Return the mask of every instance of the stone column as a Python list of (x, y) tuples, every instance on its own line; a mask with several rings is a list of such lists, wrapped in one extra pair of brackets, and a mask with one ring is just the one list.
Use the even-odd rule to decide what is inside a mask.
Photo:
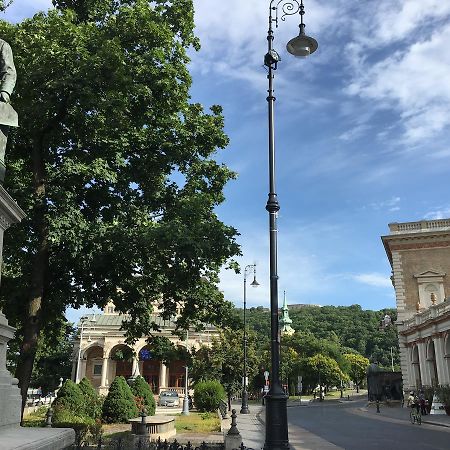
[(416, 345), (418, 346), (419, 360), (420, 369), (422, 382), (422, 385), (427, 386), (431, 386), (431, 379), (429, 371), (427, 366), (426, 355), (426, 343), (424, 342), (420, 342)]
[(100, 388), (102, 388), (102, 389), (107, 387), (107, 378), (108, 362), (109, 358), (107, 357), (103, 357), (102, 369), (101, 378), (101, 383)]
[(437, 369), (438, 379), (438, 384), (442, 385), (445, 384), (449, 384), (450, 382), (448, 378), (448, 373), (447, 375), (444, 347), (444, 340), (442, 336), (433, 337), (433, 339), (435, 350), (435, 360)]
[(162, 361), (160, 364), (160, 372), (159, 379), (160, 391), (164, 386), (164, 388), (168, 387), (167, 384), (167, 367)]

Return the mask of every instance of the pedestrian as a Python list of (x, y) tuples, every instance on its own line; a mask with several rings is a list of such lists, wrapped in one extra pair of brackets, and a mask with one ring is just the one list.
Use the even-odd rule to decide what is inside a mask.
[(419, 391), (419, 395), (418, 396), (421, 413), (423, 415), (427, 415), (426, 406), (426, 401), (423, 390)]

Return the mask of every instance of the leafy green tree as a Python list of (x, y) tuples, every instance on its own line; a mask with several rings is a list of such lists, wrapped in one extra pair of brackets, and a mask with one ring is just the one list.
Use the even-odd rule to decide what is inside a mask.
[(0, 11), (5, 11), (7, 7), (11, 5), (13, 1), (14, 0), (0, 0)]
[[(64, 321), (55, 320), (52, 325), (45, 329), (38, 340), (38, 346), (33, 368), (32, 376), (30, 382), (30, 387), (35, 388), (40, 387), (44, 395), (52, 391), (56, 390), (60, 383), (60, 379), (67, 379), (71, 377), (73, 350), (73, 342), (74, 330), (72, 325)], [(20, 339), (16, 338), (8, 343), (8, 368), (13, 374), (16, 370), (20, 354)]]
[(359, 392), (359, 387), (362, 382), (366, 379), (366, 372), (369, 365), (369, 360), (363, 356), (353, 353), (348, 353), (343, 355), (347, 360), (349, 364), (349, 369), (348, 374), (350, 378), (356, 385), (357, 392)]
[[(194, 355), (193, 369), (190, 374), (195, 383), (201, 380), (217, 379), (225, 389), (230, 404), (233, 394), (242, 390), (243, 369), (244, 365), (243, 354), (243, 331), (237, 331), (229, 329), (224, 329), (218, 339), (213, 339), (212, 344), (210, 349), (205, 347)], [(247, 333), (247, 375), (249, 380), (258, 372), (259, 360), (256, 350), (256, 335), (251, 331)]]
[(108, 423), (124, 423), (138, 415), (138, 410), (131, 390), (123, 376), (119, 376), (114, 379), (110, 387), (107, 395), (103, 404), (103, 420)]
[(216, 380), (221, 378), (220, 370), (220, 366), (218, 364), (216, 367), (216, 361), (213, 356), (213, 352), (211, 348), (203, 345), (199, 349), (194, 352), (192, 360), (192, 366), (190, 369), (190, 376), (195, 384), (201, 381), (212, 380)]
[(129, 339), (147, 335), (158, 326), (153, 323), (150, 299), (160, 299), (163, 319), (174, 316), (180, 303), (185, 306), (175, 322), (177, 327), (186, 328), (201, 323), (222, 323), (230, 317), (231, 307), (217, 288), (219, 269), (239, 251), (235, 229), (222, 223), (215, 214), (216, 207), (224, 200), (223, 187), (235, 174), (213, 159), (217, 150), (227, 146), (221, 107), (213, 105), (207, 113), (200, 104), (190, 102), (191, 77), (188, 71), (188, 50), (200, 48), (194, 33), (192, 0), (167, 1), (127, 0), (53, 0), (54, 9), (17, 24), (0, 21), (0, 35), (12, 45), (19, 76), (13, 102), (21, 117), (21, 126), (11, 136), (6, 162), (8, 169), (5, 187), (27, 214), (20, 225), (12, 227), (5, 239), (1, 305), (11, 324), (20, 330), (20, 357), (16, 371), (24, 400), (31, 376), (41, 330), (47, 330), (56, 318), (63, 317), (67, 307), (104, 306), (109, 299), (113, 300), (118, 311), (129, 313), (130, 320), (124, 324)]
[(311, 388), (315, 388), (317, 385), (327, 387), (339, 385), (341, 380), (345, 380), (347, 377), (341, 370), (339, 366), (335, 360), (328, 356), (320, 354), (309, 357), (301, 358), (299, 362), (299, 369), (304, 379), (304, 383)]
[(146, 410), (146, 414), (150, 416), (155, 414), (156, 404), (153, 394), (148, 384), (143, 377), (139, 376), (138, 375), (131, 385), (131, 391), (135, 397), (140, 397), (143, 399), (143, 403)]
[(282, 344), (281, 348), (280, 357), (280, 378), (282, 383), (287, 385), (289, 390), (290, 386), (295, 387), (296, 382), (295, 377), (298, 373), (298, 354), (293, 348), (285, 346)]
[[(385, 309), (378, 311), (364, 310), (358, 305), (350, 306), (326, 306), (322, 307), (310, 306), (297, 309), (292, 307), (289, 314), (293, 321), (292, 327), (297, 331), (292, 337), (283, 337), (284, 345), (291, 346), (298, 354), (311, 356), (318, 353), (327, 354), (337, 361), (342, 370), (347, 372), (346, 361), (343, 357), (344, 353), (356, 352), (368, 358), (375, 358), (381, 367), (391, 369), (391, 348), (395, 367), (399, 368), (399, 355), (397, 329), (395, 325), (381, 328), (381, 320), (387, 314), (391, 316), (393, 323), (396, 319), (396, 311), (392, 309)], [(268, 342), (268, 336), (270, 336), (270, 314), (267, 308), (260, 307), (256, 308), (249, 308), (247, 312), (247, 323), (258, 335), (258, 340), (265, 346)]]

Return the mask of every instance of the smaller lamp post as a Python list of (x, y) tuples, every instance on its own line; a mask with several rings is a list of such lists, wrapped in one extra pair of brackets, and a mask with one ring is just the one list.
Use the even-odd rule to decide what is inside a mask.
[(250, 285), (255, 288), (259, 286), (259, 284), (256, 280), (256, 264), (252, 264), (246, 266), (244, 270), (244, 295), (243, 300), (244, 308), (244, 326), (243, 349), (244, 364), (243, 373), (243, 382), (242, 401), (240, 413), (243, 414), (248, 414), (250, 413), (248, 405), (247, 378), (247, 349), (246, 316), (246, 284), (247, 276), (253, 268), (253, 272), (254, 278)]
[(80, 331), (80, 339), (78, 353), (77, 364), (77, 368), (75, 381), (77, 384), (80, 380), (80, 374), (81, 356), (81, 352), (83, 336), (84, 326), (85, 326), (87, 322), (96, 323), (95, 312), (93, 316), (90, 320), (87, 316), (82, 316), (80, 319), (81, 324)]
[(80, 331), (80, 337), (78, 353), (77, 364), (77, 368), (75, 381), (77, 384), (80, 380), (79, 378), (80, 376), (81, 354), (82, 341), (83, 337), (83, 333), (85, 324), (87, 321), (88, 317), (83, 315), (80, 319), (81, 324)]
[[(189, 415), (189, 404), (188, 383), (188, 378), (189, 374), (188, 369), (188, 363), (186, 360), (185, 373), (185, 395), (183, 401), (183, 409), (181, 414), (184, 415)], [(186, 336), (186, 349), (188, 353), (188, 331), (187, 329)]]

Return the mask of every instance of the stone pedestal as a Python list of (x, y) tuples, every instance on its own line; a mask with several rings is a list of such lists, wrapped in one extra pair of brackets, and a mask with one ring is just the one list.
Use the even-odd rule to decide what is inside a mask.
[[(7, 320), (0, 309), (0, 428), (7, 426), (16, 425), (20, 423), (21, 413), (21, 397), (17, 379), (13, 378), (6, 367), (6, 353), (8, 341), (12, 339), (14, 335), (15, 329), (9, 325)], [(0, 265), (2, 254), (4, 232), (14, 223), (20, 222), (25, 216), (24, 212), (22, 211), (1, 185), (0, 187)], [(1, 264), (0, 266), (0, 278), (1, 276)]]
[(430, 412), (430, 415), (445, 415), (446, 413), (444, 405), (438, 398), (436, 395), (434, 395)]
[(15, 329), (9, 326), (6, 318), (0, 310), (0, 427), (11, 425), (15, 425), (20, 422), (21, 414), (21, 397), (17, 379), (12, 377), (8, 370), (6, 368), (6, 358), (7, 342), (14, 337)]
[[(21, 405), (22, 401), (17, 379), (12, 377), (6, 367), (6, 353), (8, 341), (13, 338), (15, 329), (9, 325), (5, 316), (0, 309), (0, 446), (1, 450), (56, 450), (68, 448), (75, 440), (75, 433), (73, 429), (28, 428), (19, 426), (21, 417)], [(12, 224), (20, 222), (25, 216), (25, 214), (0, 184), (0, 283), (1, 281), (1, 261), (3, 245), (3, 234)]]

